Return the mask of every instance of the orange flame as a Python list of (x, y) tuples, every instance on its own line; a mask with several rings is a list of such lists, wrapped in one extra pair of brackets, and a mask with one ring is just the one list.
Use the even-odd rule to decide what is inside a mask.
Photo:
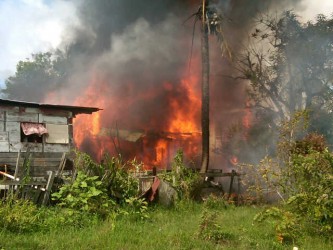
[(160, 165), (166, 162), (167, 158), (166, 159), (167, 146), (168, 146), (166, 141), (164, 140), (158, 140), (157, 144), (155, 148), (156, 157), (155, 158), (155, 163), (156, 165)]
[[(157, 131), (157, 137), (152, 138), (145, 136), (143, 140), (152, 140), (148, 143), (143, 143), (141, 147), (137, 147), (133, 152), (138, 160), (142, 159), (146, 165), (152, 166), (155, 165), (165, 168), (172, 159), (173, 155), (179, 148), (183, 149), (185, 155), (189, 155), (198, 154), (199, 147), (200, 143), (191, 139), (192, 135), (198, 136), (200, 129), (199, 125), (200, 120), (199, 117), (201, 104), (199, 76), (200, 70), (194, 70), (194, 67), (199, 67), (199, 60), (195, 61), (193, 58), (193, 72), (191, 76), (187, 76), (180, 80), (179, 84), (166, 82), (159, 85), (150, 85), (145, 89), (134, 94), (138, 90), (135, 86), (136, 82), (131, 82), (125, 79), (121, 85), (117, 86), (115, 90), (119, 95), (115, 96), (111, 91), (114, 86), (109, 83), (104, 81), (103, 75), (99, 76), (97, 72), (93, 75), (88, 85), (80, 95), (71, 105), (90, 107), (97, 107), (104, 110), (88, 115), (79, 115), (73, 120), (74, 132), (74, 141), (78, 149), (83, 150), (94, 155), (97, 160), (101, 159), (103, 152), (117, 153), (115, 142), (110, 136), (102, 136), (105, 129), (111, 129), (113, 122), (117, 122), (119, 118), (122, 119), (130, 118), (131, 123), (119, 128), (131, 130), (144, 129), (143, 135), (148, 134), (152, 131)], [(131, 115), (130, 111), (139, 103), (147, 102), (154, 104), (157, 96), (165, 97), (167, 114), (162, 113), (157, 115), (151, 116), (146, 120), (139, 118), (140, 114), (136, 115)], [(131, 144), (141, 143), (137, 141), (120, 143), (121, 152), (133, 156), (126, 147)], [(50, 92), (47, 97), (48, 101), (52, 100), (55, 101), (58, 93)], [(161, 124), (160, 116), (164, 117)], [(161, 138), (157, 138), (160, 132)], [(146, 122), (144, 125), (142, 121)]]
[(172, 100), (170, 104), (174, 112), (169, 128), (169, 132), (190, 133), (199, 131), (197, 118), (198, 110), (200, 110), (201, 101), (196, 92), (194, 92), (193, 88), (199, 81), (194, 77), (188, 79), (184, 79), (180, 82), (182, 87), (187, 90), (187, 102), (188, 102), (186, 107), (182, 107), (182, 103), (179, 103), (178, 100)]
[(236, 166), (238, 163), (238, 158), (236, 156), (232, 156), (230, 159), (230, 163), (234, 166)]

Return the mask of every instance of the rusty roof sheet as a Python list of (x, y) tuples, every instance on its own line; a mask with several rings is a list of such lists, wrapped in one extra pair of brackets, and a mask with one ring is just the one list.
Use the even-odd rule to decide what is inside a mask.
[(80, 114), (91, 114), (94, 112), (100, 111), (101, 109), (94, 107), (87, 107), (77, 106), (63, 105), (45, 104), (30, 102), (18, 101), (14, 100), (0, 99), (0, 105), (12, 106), (27, 107), (40, 108), (44, 108), (58, 110), (64, 110), (73, 112), (73, 115)]

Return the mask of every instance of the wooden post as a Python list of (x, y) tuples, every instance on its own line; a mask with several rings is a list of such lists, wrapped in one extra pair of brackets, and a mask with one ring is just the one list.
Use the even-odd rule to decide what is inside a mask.
[(53, 185), (55, 174), (53, 171), (48, 171), (49, 176), (48, 179), (45, 189), (44, 197), (43, 198), (42, 205), (47, 205), (49, 201), (50, 195), (51, 190)]
[(61, 159), (58, 169), (57, 176), (61, 177), (62, 174), (65, 166), (66, 160), (66, 153), (64, 152)]
[(236, 174), (235, 170), (232, 170), (231, 175), (230, 183), (229, 190), (228, 199), (230, 199), (233, 187), (234, 177)]
[(19, 164), (20, 160), (21, 150), (19, 150), (16, 162), (16, 165), (14, 174), (14, 178), (16, 179), (19, 171)]

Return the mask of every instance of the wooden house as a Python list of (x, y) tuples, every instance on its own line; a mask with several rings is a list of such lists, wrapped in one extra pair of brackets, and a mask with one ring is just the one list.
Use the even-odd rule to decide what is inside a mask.
[(81, 114), (91, 114), (100, 110), (98, 108), (60, 105), (41, 104), (0, 99), (0, 152), (14, 152), (25, 151), (29, 147), (31, 152), (69, 152), (73, 146), (73, 126), (72, 122), (76, 115)]
[[(66, 154), (70, 152), (74, 146), (73, 137), (73, 119), (79, 114), (91, 114), (100, 110), (99, 108), (89, 107), (43, 104), (0, 99), (0, 172), (5, 179), (15, 181), (19, 181), (23, 172), (33, 177), (47, 179), (50, 172), (57, 174), (60, 168), (65, 166), (66, 160)], [(28, 167), (28, 173), (27, 169), (23, 170)]]

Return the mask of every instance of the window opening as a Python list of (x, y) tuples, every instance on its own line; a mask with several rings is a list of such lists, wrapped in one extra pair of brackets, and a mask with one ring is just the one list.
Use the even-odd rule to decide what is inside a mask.
[(38, 143), (42, 143), (43, 141), (43, 134), (45, 134), (47, 133), (47, 129), (46, 129), (44, 124), (40, 123), (35, 123), (23, 122), (25, 123), (21, 123), (21, 142), (27, 142)]

